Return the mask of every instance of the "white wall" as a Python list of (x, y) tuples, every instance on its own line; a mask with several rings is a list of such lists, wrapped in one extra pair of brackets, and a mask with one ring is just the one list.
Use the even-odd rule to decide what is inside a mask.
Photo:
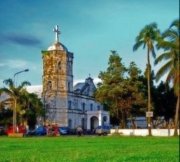
[[(120, 134), (120, 135), (131, 136), (131, 135), (138, 136), (147, 136), (148, 134), (148, 129), (111, 129), (111, 134), (112, 134), (116, 132)], [(174, 129), (152, 129), (152, 135), (155, 136), (173, 136), (174, 132)], [(179, 135), (179, 131), (178, 129), (178, 133)]]

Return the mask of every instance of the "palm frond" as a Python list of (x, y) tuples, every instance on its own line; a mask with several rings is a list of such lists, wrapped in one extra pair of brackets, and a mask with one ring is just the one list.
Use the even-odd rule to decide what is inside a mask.
[(154, 58), (155, 56), (155, 51), (153, 45), (154, 41), (158, 41), (157, 40), (160, 36), (160, 32), (158, 28), (157, 29), (157, 25), (156, 23), (152, 23), (148, 25), (147, 25), (141, 30), (139, 34), (136, 38), (136, 43), (133, 47), (133, 51), (136, 51), (139, 47), (143, 45), (143, 50), (147, 45), (148, 47), (151, 51), (153, 55)]
[(169, 29), (165, 31), (162, 35), (162, 37), (170, 40), (171, 41), (178, 39), (179, 35), (178, 31), (179, 33), (179, 31), (173, 29)]
[(157, 28), (157, 23), (153, 22), (154, 23), (150, 23), (148, 26), (155, 29)]
[(0, 96), (3, 92), (9, 95), (12, 95), (13, 94), (12, 91), (7, 88), (1, 88), (0, 91)]
[(156, 65), (162, 61), (165, 60), (171, 59), (171, 52), (166, 52), (161, 54), (155, 59), (154, 65), (155, 64)]
[(10, 78), (3, 81), (4, 85), (5, 83), (11, 90), (14, 86), (14, 83), (12, 79)]
[(153, 44), (151, 50), (151, 51), (153, 58), (156, 58), (156, 55), (155, 50)]
[(25, 81), (21, 83), (18, 87), (19, 90), (23, 89), (26, 85), (27, 86), (31, 85), (31, 83), (27, 81)]
[(166, 80), (167, 83), (169, 83), (174, 80), (174, 71), (175, 70), (171, 69), (168, 74)]
[(136, 51), (139, 47), (143, 45), (145, 43), (143, 41), (139, 41), (138, 43), (137, 41), (133, 47), (133, 51)]
[(179, 29), (180, 25), (180, 23), (179, 19), (175, 19), (177, 20), (174, 20), (171, 24), (169, 28), (175, 27)]
[(157, 83), (158, 82), (162, 76), (163, 76), (171, 70), (172, 62), (172, 60), (171, 60), (165, 64), (160, 68), (156, 74), (156, 77), (155, 75), (156, 78)]

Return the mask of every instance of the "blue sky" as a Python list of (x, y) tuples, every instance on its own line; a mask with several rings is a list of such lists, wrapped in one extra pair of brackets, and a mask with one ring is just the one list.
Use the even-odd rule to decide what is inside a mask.
[(30, 81), (32, 85), (39, 85), (42, 81), (42, 65), (41, 50), (46, 50), (54, 41), (54, 34), (52, 30), (55, 25), (58, 24), (61, 31), (60, 40), (68, 49), (70, 51), (74, 53), (74, 80), (78, 80), (85, 79), (90, 73), (92, 77), (97, 78), (100, 71), (106, 70), (110, 50), (116, 50), (122, 58), (125, 65), (128, 66), (131, 61), (133, 61), (137, 64), (139, 68), (143, 69), (146, 64), (146, 51), (140, 50), (133, 52), (132, 48), (135, 42), (135, 38), (143, 27), (148, 24), (153, 22), (157, 22), (159, 29), (163, 31), (168, 28), (171, 22), (175, 19), (179, 17), (179, 0), (152, 0), (148, 1), (144, 0), (38, 0), (34, 1), (30, 0), (6, 0), (0, 2), (0, 74), (0, 87), (4, 86), (2, 80), (9, 78), (13, 78), (14, 73), (24, 69), (29, 68), (29, 72), (18, 75), (17, 80), (19, 82), (26, 80)]

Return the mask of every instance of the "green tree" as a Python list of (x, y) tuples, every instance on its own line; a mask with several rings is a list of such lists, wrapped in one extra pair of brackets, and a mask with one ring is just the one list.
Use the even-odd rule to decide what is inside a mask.
[(13, 114), (11, 109), (8, 109), (4, 107), (1, 107), (0, 112), (0, 125), (8, 126), (9, 125), (12, 123), (12, 114)]
[(7, 100), (11, 99), (13, 102), (13, 132), (15, 132), (16, 125), (17, 123), (16, 124), (17, 120), (16, 121), (17, 117), (17, 111), (18, 113), (21, 109), (21, 106), (20, 101), (22, 92), (26, 89), (23, 89), (26, 87), (24, 86), (30, 85), (30, 83), (26, 81), (22, 82), (18, 87), (16, 87), (12, 79), (6, 79), (8, 80), (4, 80), (4, 82), (7, 86), (7, 88), (5, 87), (6, 88), (1, 88), (0, 90), (0, 94), (4, 92), (8, 95), (9, 95), (10, 98)]
[(156, 86), (152, 92), (152, 96), (154, 104), (154, 117), (164, 116), (166, 121), (169, 122), (169, 120), (173, 118), (174, 117), (175, 109), (176, 98), (173, 91), (173, 87), (172, 89), (169, 85), (170, 84), (164, 83), (161, 81), (161, 82), (157, 87)]
[[(157, 41), (157, 40), (159, 36), (159, 31), (156, 23), (152, 23), (148, 25), (147, 25), (141, 30), (139, 34), (136, 38), (136, 42), (133, 47), (133, 51), (135, 51), (141, 47), (142, 45), (143, 47), (143, 49), (147, 47), (147, 76), (148, 94), (148, 111), (151, 111), (152, 107), (151, 102), (151, 88), (150, 90), (151, 84), (150, 86), (151, 78), (150, 79), (151, 71), (150, 54), (151, 53), (155, 58), (154, 42)], [(151, 130), (151, 119), (149, 116), (148, 121), (148, 125), (149, 135), (152, 135)]]
[(35, 125), (37, 121), (37, 117), (41, 117), (44, 116), (44, 112), (43, 105), (41, 101), (36, 94), (32, 93), (28, 93), (25, 89), (24, 91), (22, 91), (20, 99), (21, 109), (20, 113), (21, 123), (22, 123), (26, 122), (29, 126), (30, 128), (34, 128)]
[(123, 90), (120, 83), (123, 81), (126, 70), (125, 66), (121, 63), (122, 59), (119, 56), (116, 51), (111, 51), (111, 54), (109, 58), (108, 67), (106, 71), (104, 72), (101, 71), (99, 75), (99, 77), (102, 81), (102, 83), (99, 83), (98, 86), (97, 90), (95, 94), (96, 99), (100, 102), (106, 105), (110, 110), (111, 116), (115, 117), (117, 120), (119, 124), (120, 121), (120, 116), (119, 118), (120, 113), (121, 113), (123, 117), (121, 118), (124, 118), (124, 110), (119, 111), (121, 110), (118, 107), (118, 103), (119, 97), (121, 93)]
[(141, 71), (134, 62), (131, 62), (128, 68), (128, 78), (127, 76), (128, 82), (128, 89), (131, 94), (130, 93), (131, 99), (131, 105), (132, 103), (131, 113), (132, 117), (142, 115), (144, 115), (145, 111), (146, 103), (147, 100), (145, 95), (146, 87), (143, 83), (142, 78)]
[[(118, 55), (116, 51), (112, 51), (112, 53), (109, 58), (108, 67), (106, 71), (102, 72), (100, 72), (99, 77), (102, 81), (98, 86), (97, 90), (95, 94), (96, 99), (102, 103), (107, 105), (109, 108), (112, 117), (115, 117), (120, 124), (123, 129), (126, 125), (126, 119), (131, 113), (132, 108), (138, 106), (143, 99), (144, 99), (142, 94), (141, 94), (139, 90), (140, 86), (140, 82), (137, 82), (139, 73), (139, 71), (136, 66), (135, 63), (131, 63), (129, 71), (122, 63), (122, 58)], [(128, 72), (130, 77), (128, 77)]]
[[(3, 82), (9, 87), (5, 88), (1, 88), (0, 90), (0, 94), (4, 92), (10, 97), (2, 101), (0, 105), (2, 108), (2, 113), (8, 116), (8, 118), (10, 113), (8, 110), (7, 113), (4, 109), (4, 103), (8, 102), (12, 104), (9, 104), (10, 108), (13, 110), (13, 118), (15, 120), (17, 113), (17, 121), (18, 123), (22, 123), (27, 122), (31, 129), (32, 128), (35, 126), (37, 117), (41, 117), (44, 116), (44, 111), (43, 106), (41, 101), (36, 94), (27, 92), (26, 87), (28, 85), (30, 85), (30, 83), (26, 81), (22, 82), (18, 87), (15, 87), (14, 82), (11, 80), (13, 79), (8, 79)], [(14, 102), (16, 101), (16, 111), (15, 108)], [(14, 112), (15, 111), (18, 113)], [(14, 120), (15, 123), (16, 125), (16, 123)]]
[(164, 52), (157, 57), (155, 61), (155, 64), (159, 64), (162, 61), (166, 61), (161, 67), (158, 71), (156, 75), (156, 79), (157, 81), (163, 76), (166, 74), (167, 74), (166, 82), (168, 83), (172, 83), (173, 84), (174, 92), (177, 97), (176, 109), (175, 118), (175, 128), (174, 135), (176, 136), (177, 134), (179, 114), (180, 90), (179, 86), (180, 84), (180, 73), (179, 71), (180, 67), (180, 63), (179, 42), (179, 34), (180, 30), (179, 25), (179, 19), (173, 21), (168, 30), (167, 30), (162, 34), (162, 38), (160, 40), (159, 38), (158, 48), (164, 49)]
[(25, 110), (25, 113), (23, 115), (24, 120), (26, 120), (30, 128), (34, 128), (34, 127), (37, 122), (37, 117), (41, 117), (44, 116), (45, 111), (44, 113), (43, 105), (41, 101), (36, 94), (32, 93), (26, 93), (24, 100), (25, 102), (24, 106)]

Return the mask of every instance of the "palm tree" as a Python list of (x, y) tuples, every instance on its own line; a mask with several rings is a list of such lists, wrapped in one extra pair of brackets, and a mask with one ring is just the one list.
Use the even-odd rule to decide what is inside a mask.
[(25, 119), (30, 127), (33, 128), (35, 126), (37, 117), (40, 116), (44, 116), (44, 112), (43, 105), (41, 101), (35, 93), (29, 93), (26, 91), (24, 91), (23, 94), (22, 98), (23, 98), (22, 106), (24, 114), (22, 115), (22, 119)]
[[(158, 37), (159, 37), (159, 33), (160, 33), (157, 27), (157, 25), (156, 23), (152, 23), (148, 25), (147, 25), (141, 30), (139, 34), (136, 38), (136, 42), (133, 47), (133, 51), (135, 51), (141, 47), (142, 45), (144, 50), (147, 46), (147, 77), (148, 95), (148, 112), (150, 112), (152, 107), (151, 104), (151, 91), (150, 87), (151, 77), (150, 78), (151, 72), (150, 54), (150, 53), (152, 54), (155, 59), (155, 57), (154, 42), (157, 41)], [(152, 135), (151, 130), (151, 119), (152, 118), (148, 117), (148, 129), (150, 137)]]
[[(4, 80), (4, 83), (9, 87), (1, 88), (0, 90), (0, 94), (4, 92), (8, 95), (9, 95), (10, 99), (12, 99), (14, 103), (13, 114), (13, 133), (15, 133), (16, 123), (17, 108), (19, 108), (19, 110), (21, 106), (20, 104), (20, 100), (22, 93), (23, 90), (24, 92), (24, 87), (28, 85), (30, 85), (30, 83), (26, 81), (22, 82), (17, 88), (15, 85), (15, 84), (12, 79), (6, 79), (8, 80)], [(8, 98), (7, 100), (9, 100)]]
[(179, 62), (180, 62), (179, 43), (179, 34), (180, 30), (179, 25), (179, 19), (178, 19), (174, 21), (173, 21), (168, 30), (167, 30), (162, 34), (162, 38), (159, 40), (158, 47), (164, 49), (164, 52), (157, 57), (155, 61), (155, 64), (157, 64), (164, 60), (166, 61), (164, 65), (159, 69), (156, 75), (156, 79), (157, 81), (163, 76), (166, 74), (167, 74), (166, 82), (171, 83), (173, 83), (174, 91), (174, 92), (177, 97), (176, 109), (175, 118), (175, 128), (174, 133), (175, 137), (177, 135), (178, 123), (179, 110), (180, 90), (179, 86), (180, 84), (180, 74), (179, 70), (180, 66)]

